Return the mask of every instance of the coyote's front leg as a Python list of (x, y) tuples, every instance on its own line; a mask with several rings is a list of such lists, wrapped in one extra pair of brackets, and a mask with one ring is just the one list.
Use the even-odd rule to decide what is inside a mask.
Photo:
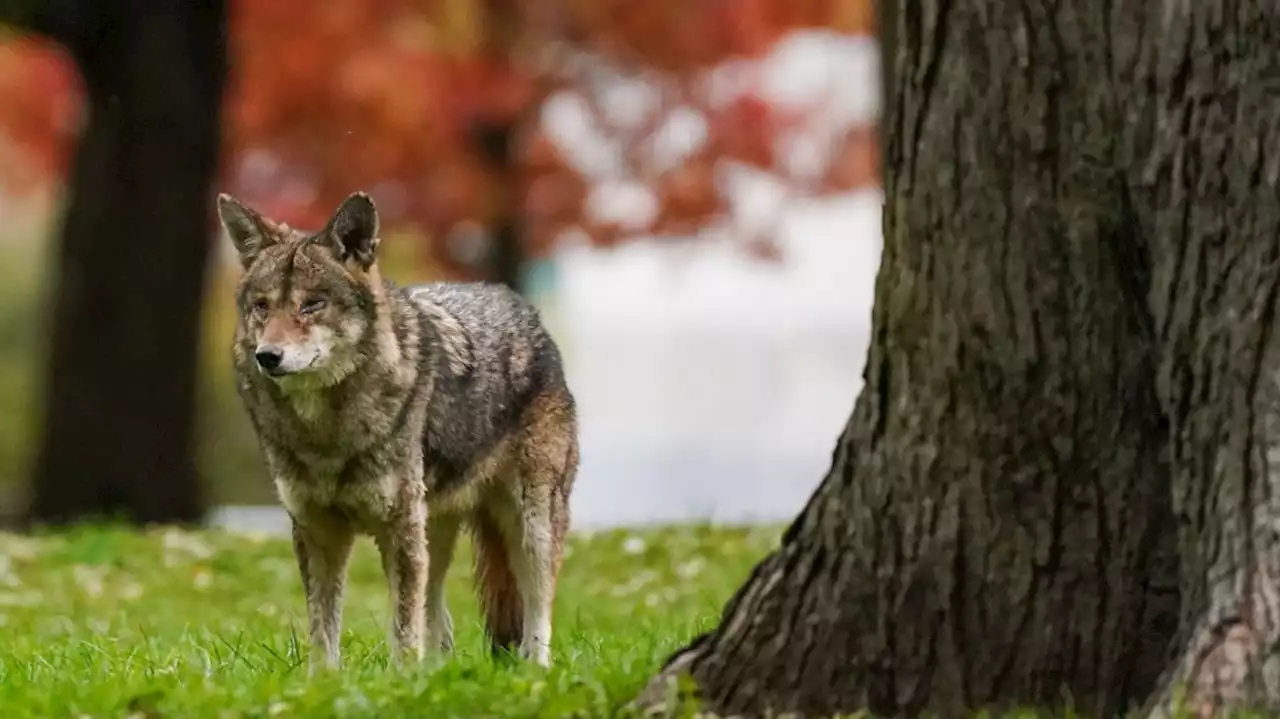
[(309, 636), (309, 674), (314, 675), (322, 668), (337, 668), (340, 664), (340, 640), (342, 621), (342, 606), (347, 566), (354, 540), (354, 530), (347, 521), (322, 510), (317, 510), (298, 516), (291, 515), (293, 546), (301, 577), (307, 608)]
[(391, 616), (389, 638), (393, 663), (402, 663), (405, 659), (420, 660), (423, 654), (425, 596), (428, 562), (425, 531), (426, 515), (425, 491), (420, 477), (414, 477), (402, 481), (388, 520), (377, 540), (388, 585), (391, 604)]

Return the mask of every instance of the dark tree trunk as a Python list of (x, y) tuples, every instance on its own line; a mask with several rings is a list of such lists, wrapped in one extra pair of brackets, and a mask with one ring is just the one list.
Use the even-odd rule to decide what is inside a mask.
[(69, 44), (86, 82), (89, 118), (78, 148), (61, 238), (45, 394), (44, 431), (35, 469), (31, 519), (38, 523), (57, 523), (108, 514), (136, 522), (192, 522), (202, 517), (203, 503), (195, 462), (194, 431), (197, 356), (206, 265), (211, 235), (210, 190), (218, 159), (221, 101), (226, 72), (226, 10), (224, 2), (133, 1), (92, 4), (93, 27)]
[[(490, 250), (485, 260), (484, 279), (504, 284), (518, 292), (525, 292), (523, 272), (526, 260), (521, 169), (516, 140), (523, 123), (538, 121), (541, 107), (526, 108), (514, 118), (480, 119), (474, 127), (475, 140), (482, 154), (500, 180), (502, 197), (501, 214), (490, 226)], [(514, 0), (481, 0), (477, 9), (483, 14), (483, 51), (495, 65), (520, 64), (522, 47), (536, 41), (538, 31), (527, 6)]]
[(490, 275), (492, 280), (506, 285), (517, 292), (525, 293), (523, 272), (525, 259), (519, 230), (520, 222), (518, 212), (502, 218), (495, 229), (493, 237), (494, 249), (490, 264)]
[[(1235, 31), (1253, 36), (1247, 44), (1224, 43), (1223, 32), (1200, 30), (1169, 46), (1162, 43), (1166, 8), (1195, 6), (1203, 27), (1222, 14), (1215, 3), (925, 1), (896, 6), (886, 115), (884, 245), (863, 388), (835, 452), (830, 473), (781, 541), (726, 606), (719, 626), (674, 655), (641, 700), (656, 703), (676, 676), (690, 675), (708, 710), (759, 717), (769, 710), (816, 716), (867, 709), (876, 714), (962, 716), (975, 707), (1072, 706), (1087, 715), (1109, 716), (1147, 701), (1160, 687), (1185, 591), (1184, 626), (1198, 625), (1207, 597), (1276, 590), (1252, 559), (1275, 544), (1274, 513), (1258, 513), (1257, 501), (1272, 496), (1260, 478), (1262, 416), (1253, 412), (1270, 308), (1279, 262), (1274, 166), (1245, 171), (1264, 149), (1275, 150), (1274, 104), (1264, 111), (1262, 82), (1243, 104), (1226, 63), (1245, 58), (1248, 79), (1274, 71), (1275, 45), (1262, 36), (1277, 18), (1237, 16)], [(1158, 106), (1165, 108), (1156, 169), (1176, 168), (1176, 180), (1134, 187)], [(1165, 103), (1150, 103), (1151, 72), (1184, 56), (1197, 69), (1163, 74)], [(1223, 110), (1203, 109), (1216, 80), (1233, 89)], [(1183, 591), (1179, 589), (1177, 519), (1183, 520)], [(1222, 237), (1227, 228), (1256, 235), (1240, 244)], [(1188, 591), (1212, 575), (1217, 593)], [(1257, 141), (1228, 141), (1233, 132)]]
[(514, 122), (481, 123), (475, 128), (476, 141), (482, 153), (502, 182), (504, 199), (502, 213), (490, 229), (490, 251), (485, 260), (484, 279), (504, 284), (518, 292), (523, 292), (523, 273), (525, 258), (521, 234), (523, 201), (519, 194), (521, 184), (515, 142), (519, 121)]
[[(484, 151), (503, 184), (503, 213), (491, 229), (491, 251), (488, 260), (488, 279), (505, 284), (518, 292), (525, 292), (523, 273), (526, 259), (524, 240), (524, 199), (522, 195), (521, 169), (518, 155), (517, 138), (523, 123), (539, 121), (541, 107), (533, 107), (504, 122), (491, 123), (485, 126), (482, 142)], [(498, 63), (519, 64), (521, 43), (526, 44), (536, 36), (537, 27), (532, 23), (528, 7), (514, 0), (482, 0), (480, 7), (485, 19), (485, 51), (493, 56)]]

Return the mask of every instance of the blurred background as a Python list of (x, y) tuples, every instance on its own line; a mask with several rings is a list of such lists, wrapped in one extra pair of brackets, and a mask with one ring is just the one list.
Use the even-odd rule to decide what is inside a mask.
[(213, 218), (213, 194), (224, 190), (291, 226), (319, 227), (347, 193), (369, 190), (382, 213), (384, 272), (395, 280), (486, 279), (511, 283), (537, 303), (562, 348), (581, 415), (582, 464), (573, 505), (581, 527), (705, 519), (735, 522), (791, 518), (821, 479), (860, 384), (881, 241), (877, 138), (880, 73), (869, 0), (234, 0), (213, 10), (49, 0), (0, 19), (0, 337), (0, 509), (57, 522), (102, 512), (148, 521), (184, 520), (207, 512), (218, 523), (259, 529), (285, 526), (229, 371), (236, 263)]

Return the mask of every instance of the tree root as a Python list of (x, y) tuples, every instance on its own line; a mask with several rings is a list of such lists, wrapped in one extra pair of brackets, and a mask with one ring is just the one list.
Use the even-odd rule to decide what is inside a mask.
[(1245, 611), (1202, 622), (1192, 633), (1150, 702), (1144, 715), (1149, 719), (1180, 719), (1187, 716), (1202, 719), (1258, 711), (1274, 716), (1280, 707), (1280, 646), (1273, 617), (1277, 586), (1256, 584), (1250, 600), (1241, 602)]

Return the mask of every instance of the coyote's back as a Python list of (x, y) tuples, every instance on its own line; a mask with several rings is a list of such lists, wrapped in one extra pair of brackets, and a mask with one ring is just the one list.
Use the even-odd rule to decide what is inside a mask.
[[(542, 415), (550, 411), (570, 419), (574, 414), (574, 402), (567, 388), (559, 350), (546, 331), (535, 308), (524, 298), (502, 285), (479, 283), (436, 283), (410, 286), (404, 290), (430, 323), (441, 350), (435, 358), (433, 400), (428, 406), (425, 427), (425, 463), (437, 473), (430, 489), (440, 495), (463, 486), (466, 469), (489, 454), (521, 427), (523, 413), (531, 409)], [(544, 443), (565, 447), (564, 438), (543, 438)]]

